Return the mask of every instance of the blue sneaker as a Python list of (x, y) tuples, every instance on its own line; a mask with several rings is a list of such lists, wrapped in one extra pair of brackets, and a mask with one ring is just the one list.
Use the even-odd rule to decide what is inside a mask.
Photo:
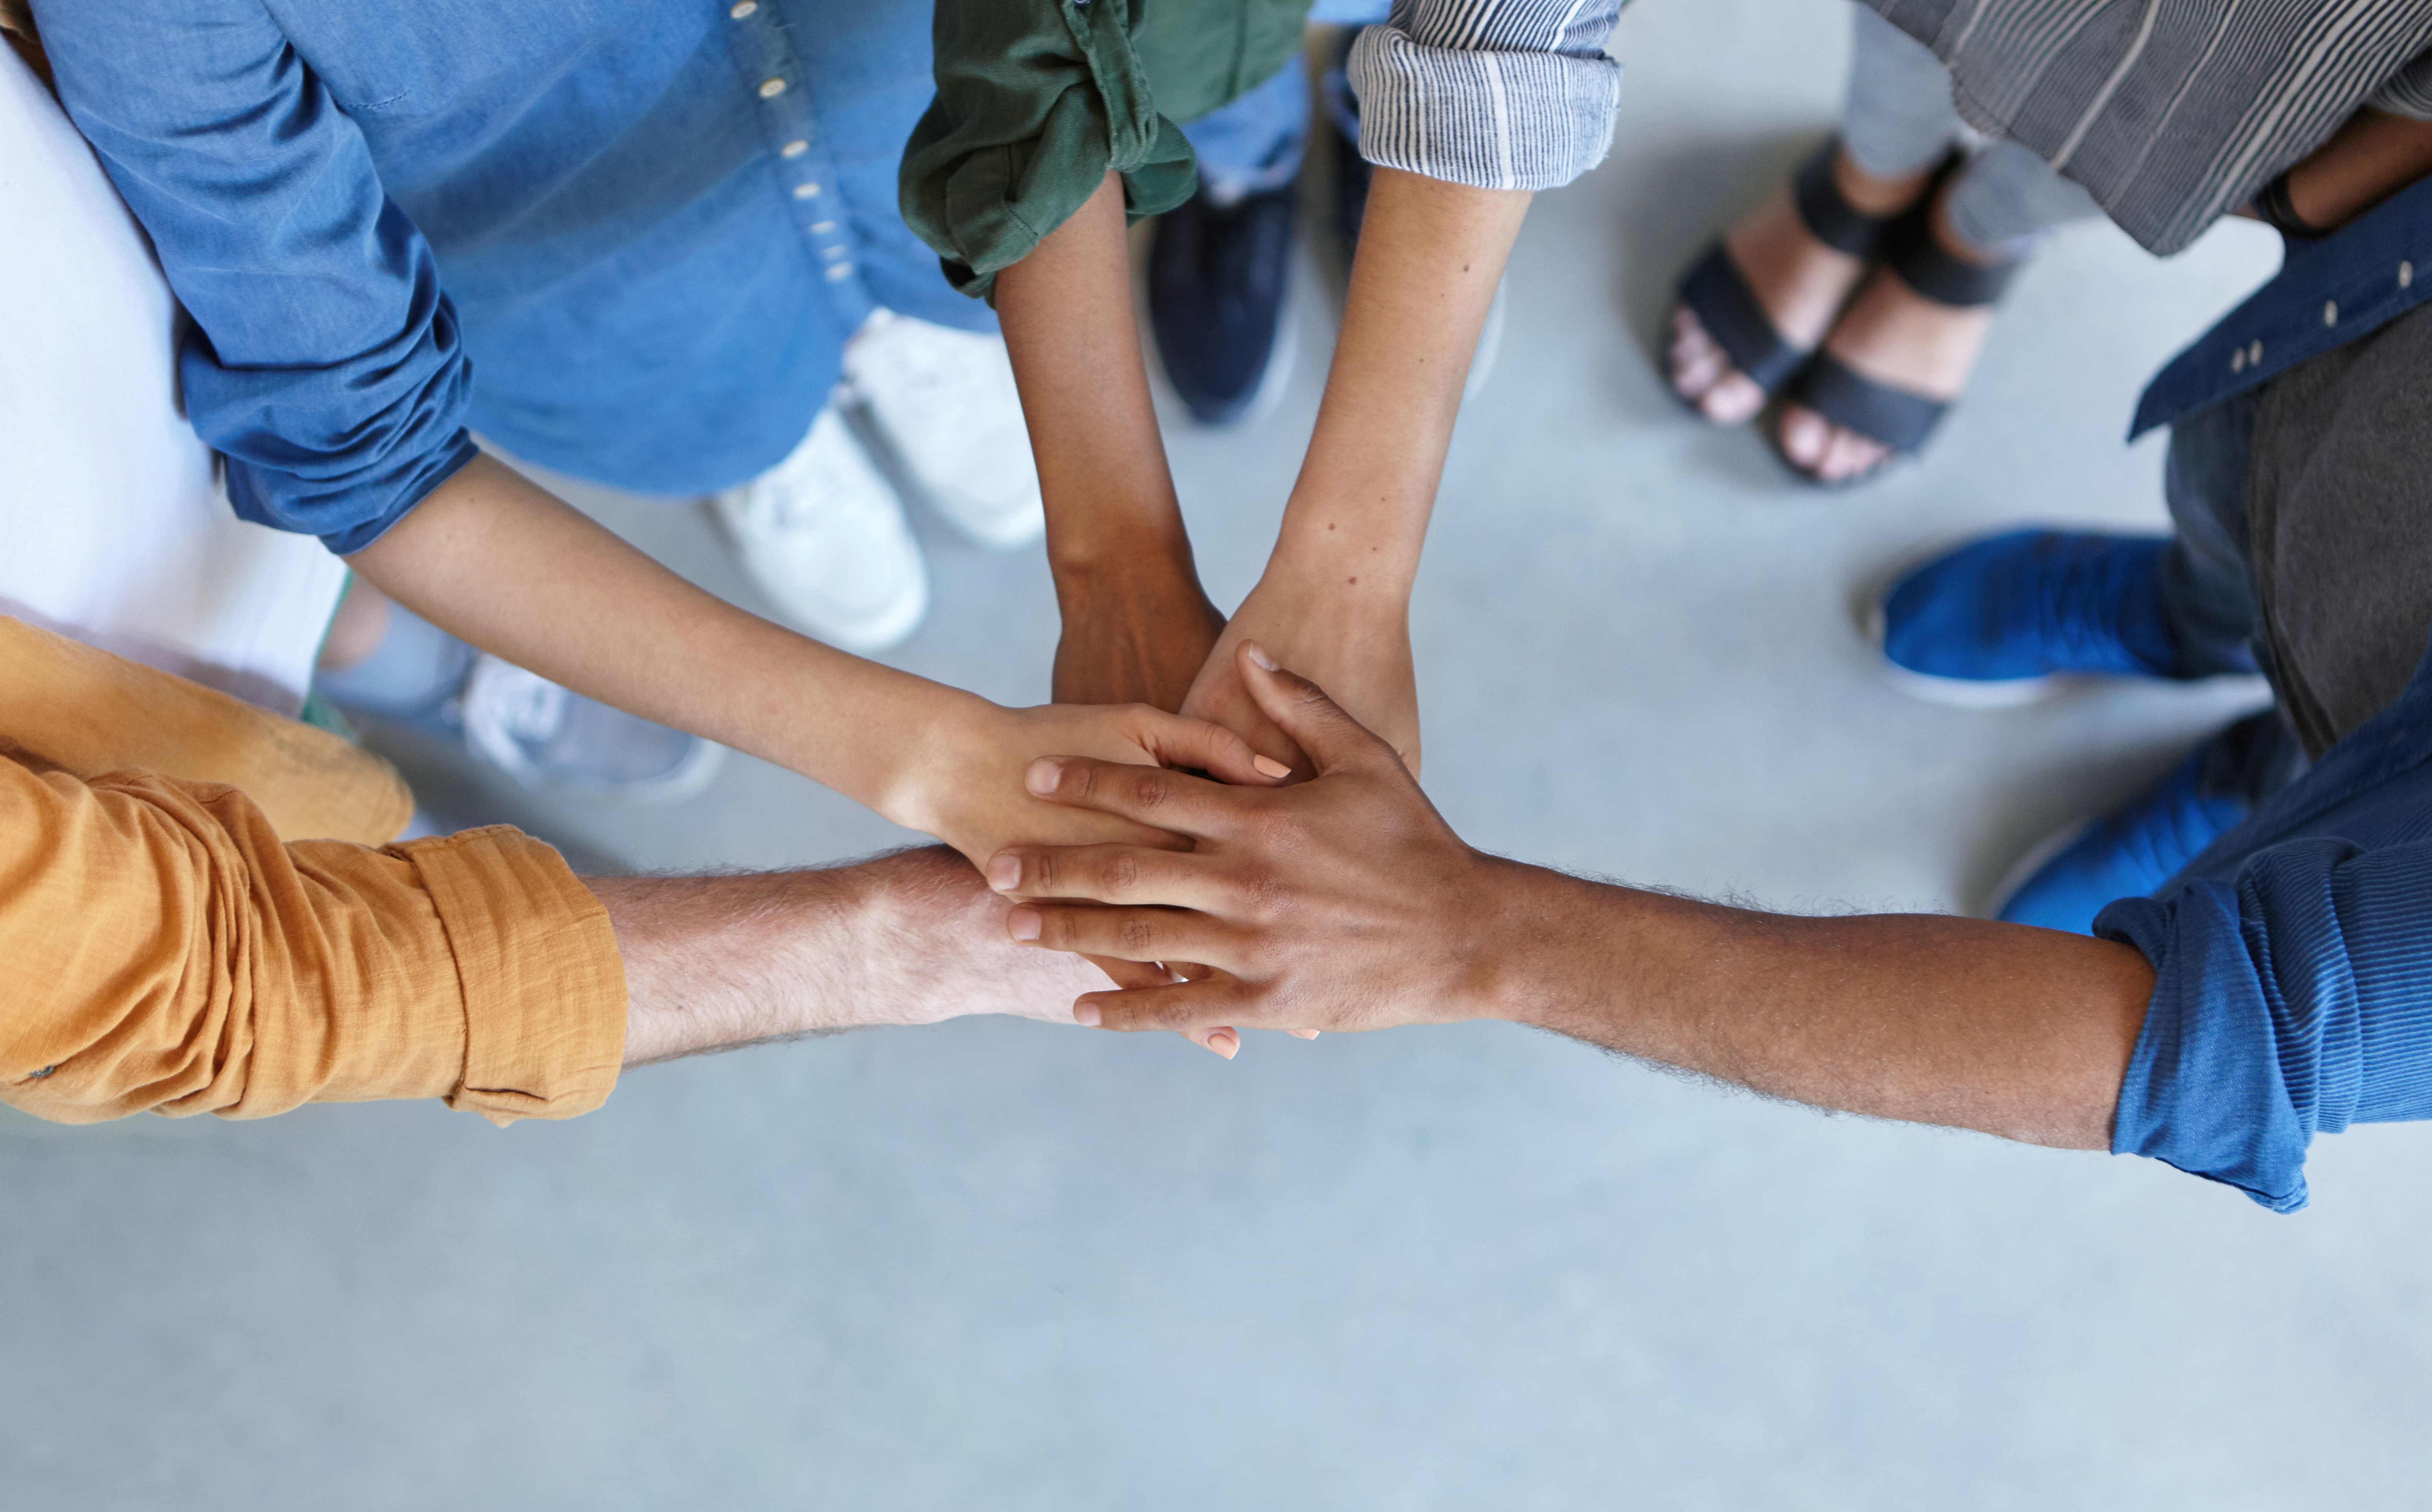
[(1911, 569), (1895, 581), (1873, 607), (1873, 636), (1904, 689), (1929, 700), (1972, 707), (2001, 707), (2032, 701), (2053, 691), (2065, 676), (2186, 677), (2162, 609), (2160, 567), (2169, 538), (2086, 532), (2023, 530), (1971, 542)]
[(2264, 796), (2293, 779), (2303, 760), (2275, 710), (2268, 710), (2237, 722), (2200, 747), (2148, 791), (2106, 817), (2070, 825), (2030, 851), (2005, 881), (1993, 912), (2000, 920), (2089, 934), (2095, 916), (2118, 899), (2150, 895), (2170, 880), (2222, 834), (2245, 820)]

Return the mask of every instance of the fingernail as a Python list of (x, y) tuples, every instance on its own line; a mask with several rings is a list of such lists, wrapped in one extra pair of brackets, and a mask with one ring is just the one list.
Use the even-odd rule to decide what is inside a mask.
[(1038, 796), (1046, 796), (1055, 792), (1060, 773), (1060, 764), (1053, 758), (1040, 758), (1030, 764), (1025, 773), (1025, 784), (1029, 792)]
[(1254, 642), (1246, 642), (1243, 647), (1251, 661), (1263, 669), (1271, 671), (1277, 670), (1277, 664), (1260, 646)]
[(1290, 1031), (1292, 1035), (1307, 1040), (1312, 1040), (1319, 1036), (1320, 1031), (1301, 1029)]
[(1275, 779), (1279, 779), (1289, 776), (1292, 770), (1291, 766), (1258, 753), (1254, 758), (1254, 768), (1265, 776)]
[(1207, 1042), (1208, 1048), (1228, 1061), (1235, 1057), (1239, 1049), (1239, 1036), (1229, 1030), (1221, 1030), (1210, 1033)]
[(1042, 917), (1035, 909), (1018, 908), (1011, 911), (1007, 917), (1008, 932), (1015, 940), (1034, 942), (1039, 938)]
[(1100, 1009), (1096, 1004), (1085, 1001), (1075, 1003), (1073, 1016), (1077, 1024), (1087, 1027), (1097, 1027), (1101, 1024), (1102, 1016)]
[(1019, 884), (1021, 874), (1021, 864), (1018, 858), (1010, 855), (1000, 855), (991, 859), (986, 872), (987, 881), (992, 889), (1000, 891), (1009, 890)]

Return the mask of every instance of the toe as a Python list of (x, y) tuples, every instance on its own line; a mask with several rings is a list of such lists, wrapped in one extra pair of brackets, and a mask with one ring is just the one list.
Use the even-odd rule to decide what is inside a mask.
[(1712, 422), (1726, 425), (1736, 425), (1751, 419), (1763, 406), (1765, 396), (1763, 390), (1746, 376), (1735, 371), (1729, 371), (1712, 384), (1699, 401), (1699, 410)]
[(1835, 428), (1826, 447), (1819, 473), (1830, 481), (1842, 482), (1860, 477), (1881, 464), (1887, 454), (1886, 448), (1875, 440), (1847, 429)]
[(1721, 370), (1721, 353), (1689, 311), (1680, 309), (1674, 316), (1669, 352), (1674, 387), (1685, 398), (1695, 400), (1709, 389)]
[(1779, 426), (1778, 440), (1784, 456), (1803, 471), (1818, 474), (1824, 462), (1832, 429), (1820, 416), (1803, 407), (1790, 406), (1784, 410)]

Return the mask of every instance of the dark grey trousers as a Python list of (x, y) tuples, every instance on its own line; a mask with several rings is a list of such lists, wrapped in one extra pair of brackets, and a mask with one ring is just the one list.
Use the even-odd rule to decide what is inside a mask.
[(2260, 672), (2269, 679), (2278, 698), (2276, 713), (2236, 740), (2237, 783), (2260, 798), (2403, 692), (2432, 638), (2432, 307), (2425, 307), (2173, 428), (2166, 468), (2166, 493), (2176, 533), (2161, 568), (2164, 610), (2188, 673)]

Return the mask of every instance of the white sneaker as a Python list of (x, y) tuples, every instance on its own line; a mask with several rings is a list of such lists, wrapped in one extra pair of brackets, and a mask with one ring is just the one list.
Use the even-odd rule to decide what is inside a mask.
[(804, 441), (779, 465), (749, 482), (714, 496), (713, 510), (739, 551), (745, 568), (788, 624), (832, 645), (864, 654), (891, 647), (911, 633), (926, 613), (928, 589), (923, 563), (896, 495), (832, 403), (817, 418)]
[(846, 347), (843, 361), (847, 384), (863, 404), (870, 421), (930, 503), (955, 527), (983, 546), (1003, 550), (1023, 546), (1044, 534), (1045, 522), (1039, 484), (1009, 358), (1001, 336), (959, 331), (881, 310), (869, 320)]
[(643, 804), (673, 803), (699, 794), (710, 784), (723, 762), (724, 748), (693, 735), (657, 725), (583, 697), (493, 656), (479, 655), (456, 701), (467, 747), (528, 786), (550, 786), (586, 795)]

